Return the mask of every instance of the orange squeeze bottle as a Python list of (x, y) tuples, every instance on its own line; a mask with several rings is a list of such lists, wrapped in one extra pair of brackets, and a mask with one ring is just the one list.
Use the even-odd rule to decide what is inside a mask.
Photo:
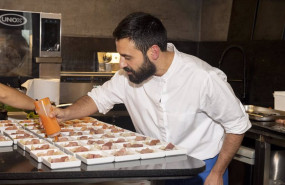
[(53, 137), (57, 136), (60, 132), (61, 129), (58, 123), (56, 118), (50, 118), (49, 115), (50, 111), (51, 113), (52, 107), (50, 101), (51, 100), (47, 97), (34, 102), (35, 108), (40, 118), (47, 135), (49, 136), (47, 137)]

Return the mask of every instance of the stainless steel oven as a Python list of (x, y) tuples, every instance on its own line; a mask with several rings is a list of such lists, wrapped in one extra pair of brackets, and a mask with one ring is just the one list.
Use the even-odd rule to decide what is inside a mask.
[(11, 84), (9, 85), (19, 87), (18, 83), (19, 79), (39, 78), (39, 68), (40, 64), (36, 62), (36, 58), (44, 58), (61, 57), (61, 14), (21, 11), (0, 9), (0, 78), (2, 83)]

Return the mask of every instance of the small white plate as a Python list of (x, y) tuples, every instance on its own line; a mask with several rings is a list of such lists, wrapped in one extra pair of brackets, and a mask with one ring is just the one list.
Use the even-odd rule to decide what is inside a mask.
[(66, 142), (60, 142), (54, 143), (54, 145), (64, 150), (66, 147), (76, 147), (74, 146), (66, 146), (72, 143), (77, 144), (77, 146), (84, 146), (85, 144), (79, 141), (68, 141)]
[(47, 144), (47, 141), (43, 140), (44, 139), (32, 138), (28, 138), (26, 139), (22, 139), (18, 140), (17, 145), (23, 149), (24, 150), (26, 150), (26, 146), (29, 145), (36, 145), (31, 143), (29, 144), (26, 143), (28, 142), (33, 142), (31, 141), (36, 140), (40, 143), (37, 144)]
[(63, 137), (58, 137), (57, 141), (52, 140), (54, 143), (61, 142), (74, 141), (74, 139), (68, 136), (61, 136)]
[[(17, 134), (15, 135), (9, 135), (9, 137), (13, 140), (14, 144), (17, 144), (18, 141), (24, 139), (22, 138), (17, 138), (20, 137), (24, 136), (24, 134)], [(35, 138), (37, 137), (31, 134), (30, 135), (30, 136), (24, 138), (31, 138), (29, 139), (33, 138)]]
[[(92, 164), (96, 164), (109, 163), (113, 162), (115, 157), (105, 152), (99, 151), (93, 151), (89, 152), (83, 152), (76, 154), (77, 158), (78, 158), (83, 162), (89, 165)], [(101, 157), (93, 158), (88, 159), (87, 156), (89, 154), (101, 155)]]
[[(8, 131), (21, 129), (22, 128), (18, 125), (13, 123), (6, 123), (8, 124), (4, 123), (4, 125), (0, 127), (0, 129), (3, 133), (3, 131)], [(7, 126), (8, 125), (10, 126)]]
[(78, 136), (89, 135), (89, 131), (73, 131), (71, 132), (65, 132), (64, 131), (65, 135), (74, 136), (74, 137)]
[(20, 128), (16, 130), (5, 130), (2, 132), (8, 135), (11, 135), (22, 134), (18, 132), (21, 131), (19, 132), (30, 133), (28, 132), (24, 129), (22, 128)]
[[(101, 134), (100, 138), (105, 139), (112, 139), (116, 138), (116, 135), (113, 133), (108, 133), (104, 134)], [(99, 134), (95, 135), (95, 136), (99, 136), (97, 135)]]
[[(56, 156), (52, 156), (47, 158), (41, 158), (43, 159), (43, 163), (47, 166), (52, 169), (68, 168), (75, 167), (79, 167), (81, 165), (81, 161), (73, 156), (69, 155), (65, 155), (60, 157)], [(67, 157), (68, 161), (64, 162), (57, 162), (51, 163), (52, 158), (53, 159), (58, 159), (63, 157)]]
[[(58, 149), (50, 149), (48, 150), (33, 150), (30, 152), (30, 156), (36, 160), (38, 162), (42, 162), (42, 159), (46, 157), (56, 156), (60, 157), (61, 156), (67, 155), (64, 152)], [(46, 154), (50, 151), (54, 151), (54, 154), (50, 155), (48, 155)]]
[(118, 143), (115, 144), (120, 148), (124, 148), (135, 149), (143, 149), (143, 148), (148, 146), (145, 145), (141, 142), (131, 141), (133, 142)]
[(80, 140), (80, 142), (85, 144), (86, 145), (96, 145), (94, 146), (99, 145), (100, 145), (104, 144), (110, 140), (107, 139), (92, 139), (88, 140)]
[[(26, 151), (30, 153), (32, 150), (42, 150), (55, 149), (59, 149), (53, 145), (52, 145), (48, 143), (44, 143), (46, 144), (41, 144), (27, 145), (25, 147)], [(48, 145), (48, 148), (40, 148), (42, 147), (44, 146), (42, 145)]]
[(166, 145), (162, 146), (154, 146), (160, 149), (165, 151), (165, 155), (168, 156), (181, 155), (185, 155), (187, 154), (187, 150), (184, 148), (177, 146), (176, 146), (172, 149), (168, 150), (165, 150)]
[(124, 155), (116, 156), (116, 152), (120, 151), (119, 150), (115, 150), (112, 152), (110, 153), (115, 156), (115, 162), (124, 161), (137, 160), (141, 158), (139, 153), (136, 152), (132, 150), (126, 149), (126, 153), (125, 151)]
[(129, 140), (125, 138), (121, 137), (116, 137), (118, 138), (108, 139), (107, 142), (112, 142), (116, 144), (122, 143), (126, 143), (130, 141)]
[(45, 137), (45, 132), (40, 131), (42, 130), (36, 129), (33, 129), (29, 130), (29, 131), (36, 135), (41, 137)]
[[(140, 153), (141, 158), (141, 159), (145, 159), (158, 158), (165, 157), (166, 154), (165, 151), (159, 149), (148, 147), (146, 147), (142, 149), (133, 149), (137, 152)], [(151, 150), (154, 152), (148, 153), (141, 153), (144, 150)]]
[(121, 137), (119, 136), (124, 137), (131, 139), (132, 138), (136, 138), (136, 133), (132, 132), (121, 132), (123, 133), (118, 133), (118, 137)]
[(71, 138), (78, 141), (85, 140), (96, 139), (92, 136), (94, 135), (86, 134), (85, 135), (75, 136), (70, 136)]
[[(69, 155), (74, 155), (78, 153), (86, 152), (91, 151), (95, 151), (97, 150), (98, 152), (98, 149), (93, 147), (93, 146), (88, 145), (84, 145), (84, 146), (67, 147), (64, 147), (64, 150), (65, 152), (71, 154)], [(82, 147), (89, 149), (87, 150), (89, 151), (75, 151), (79, 148)]]
[(4, 138), (5, 140), (4, 141), (0, 141), (0, 145), (1, 147), (6, 146), (12, 146), (13, 145), (13, 141), (9, 138), (5, 136), (0, 134), (0, 136)]

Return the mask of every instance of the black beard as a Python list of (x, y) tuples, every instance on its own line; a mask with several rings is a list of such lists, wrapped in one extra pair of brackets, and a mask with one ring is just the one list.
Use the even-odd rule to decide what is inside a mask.
[(135, 71), (132, 69), (126, 67), (124, 68), (123, 69), (128, 72), (130, 72), (133, 74), (128, 75), (130, 81), (136, 84), (138, 84), (142, 83), (142, 82), (150, 77), (155, 74), (156, 70), (156, 66), (152, 63), (146, 55), (144, 57), (144, 62), (139, 68), (137, 71)]

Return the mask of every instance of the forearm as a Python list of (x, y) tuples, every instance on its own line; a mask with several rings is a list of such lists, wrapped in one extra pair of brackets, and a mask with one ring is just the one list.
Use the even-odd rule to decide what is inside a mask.
[(212, 170), (211, 173), (214, 173), (218, 175), (223, 175), (226, 169), (234, 156), (239, 148), (243, 139), (244, 135), (245, 134), (226, 134), (224, 142), (221, 150), (217, 161)]
[(63, 120), (68, 120), (72, 119), (79, 118), (92, 115), (93, 114), (98, 111), (98, 109), (93, 99), (88, 96), (84, 96), (79, 99), (73, 104), (64, 110), (64, 116)]
[[(10, 103), (10, 106), (15, 107), (21, 109), (30, 110), (34, 110), (35, 108), (34, 104), (35, 100), (27, 96), (23, 96), (25, 97), (15, 97), (13, 102)], [(7, 104), (9, 104), (8, 102)]]
[(17, 90), (13, 88), (0, 84), (0, 102), (11, 106), (16, 108), (29, 110), (33, 110), (34, 108), (34, 102), (35, 100)]

